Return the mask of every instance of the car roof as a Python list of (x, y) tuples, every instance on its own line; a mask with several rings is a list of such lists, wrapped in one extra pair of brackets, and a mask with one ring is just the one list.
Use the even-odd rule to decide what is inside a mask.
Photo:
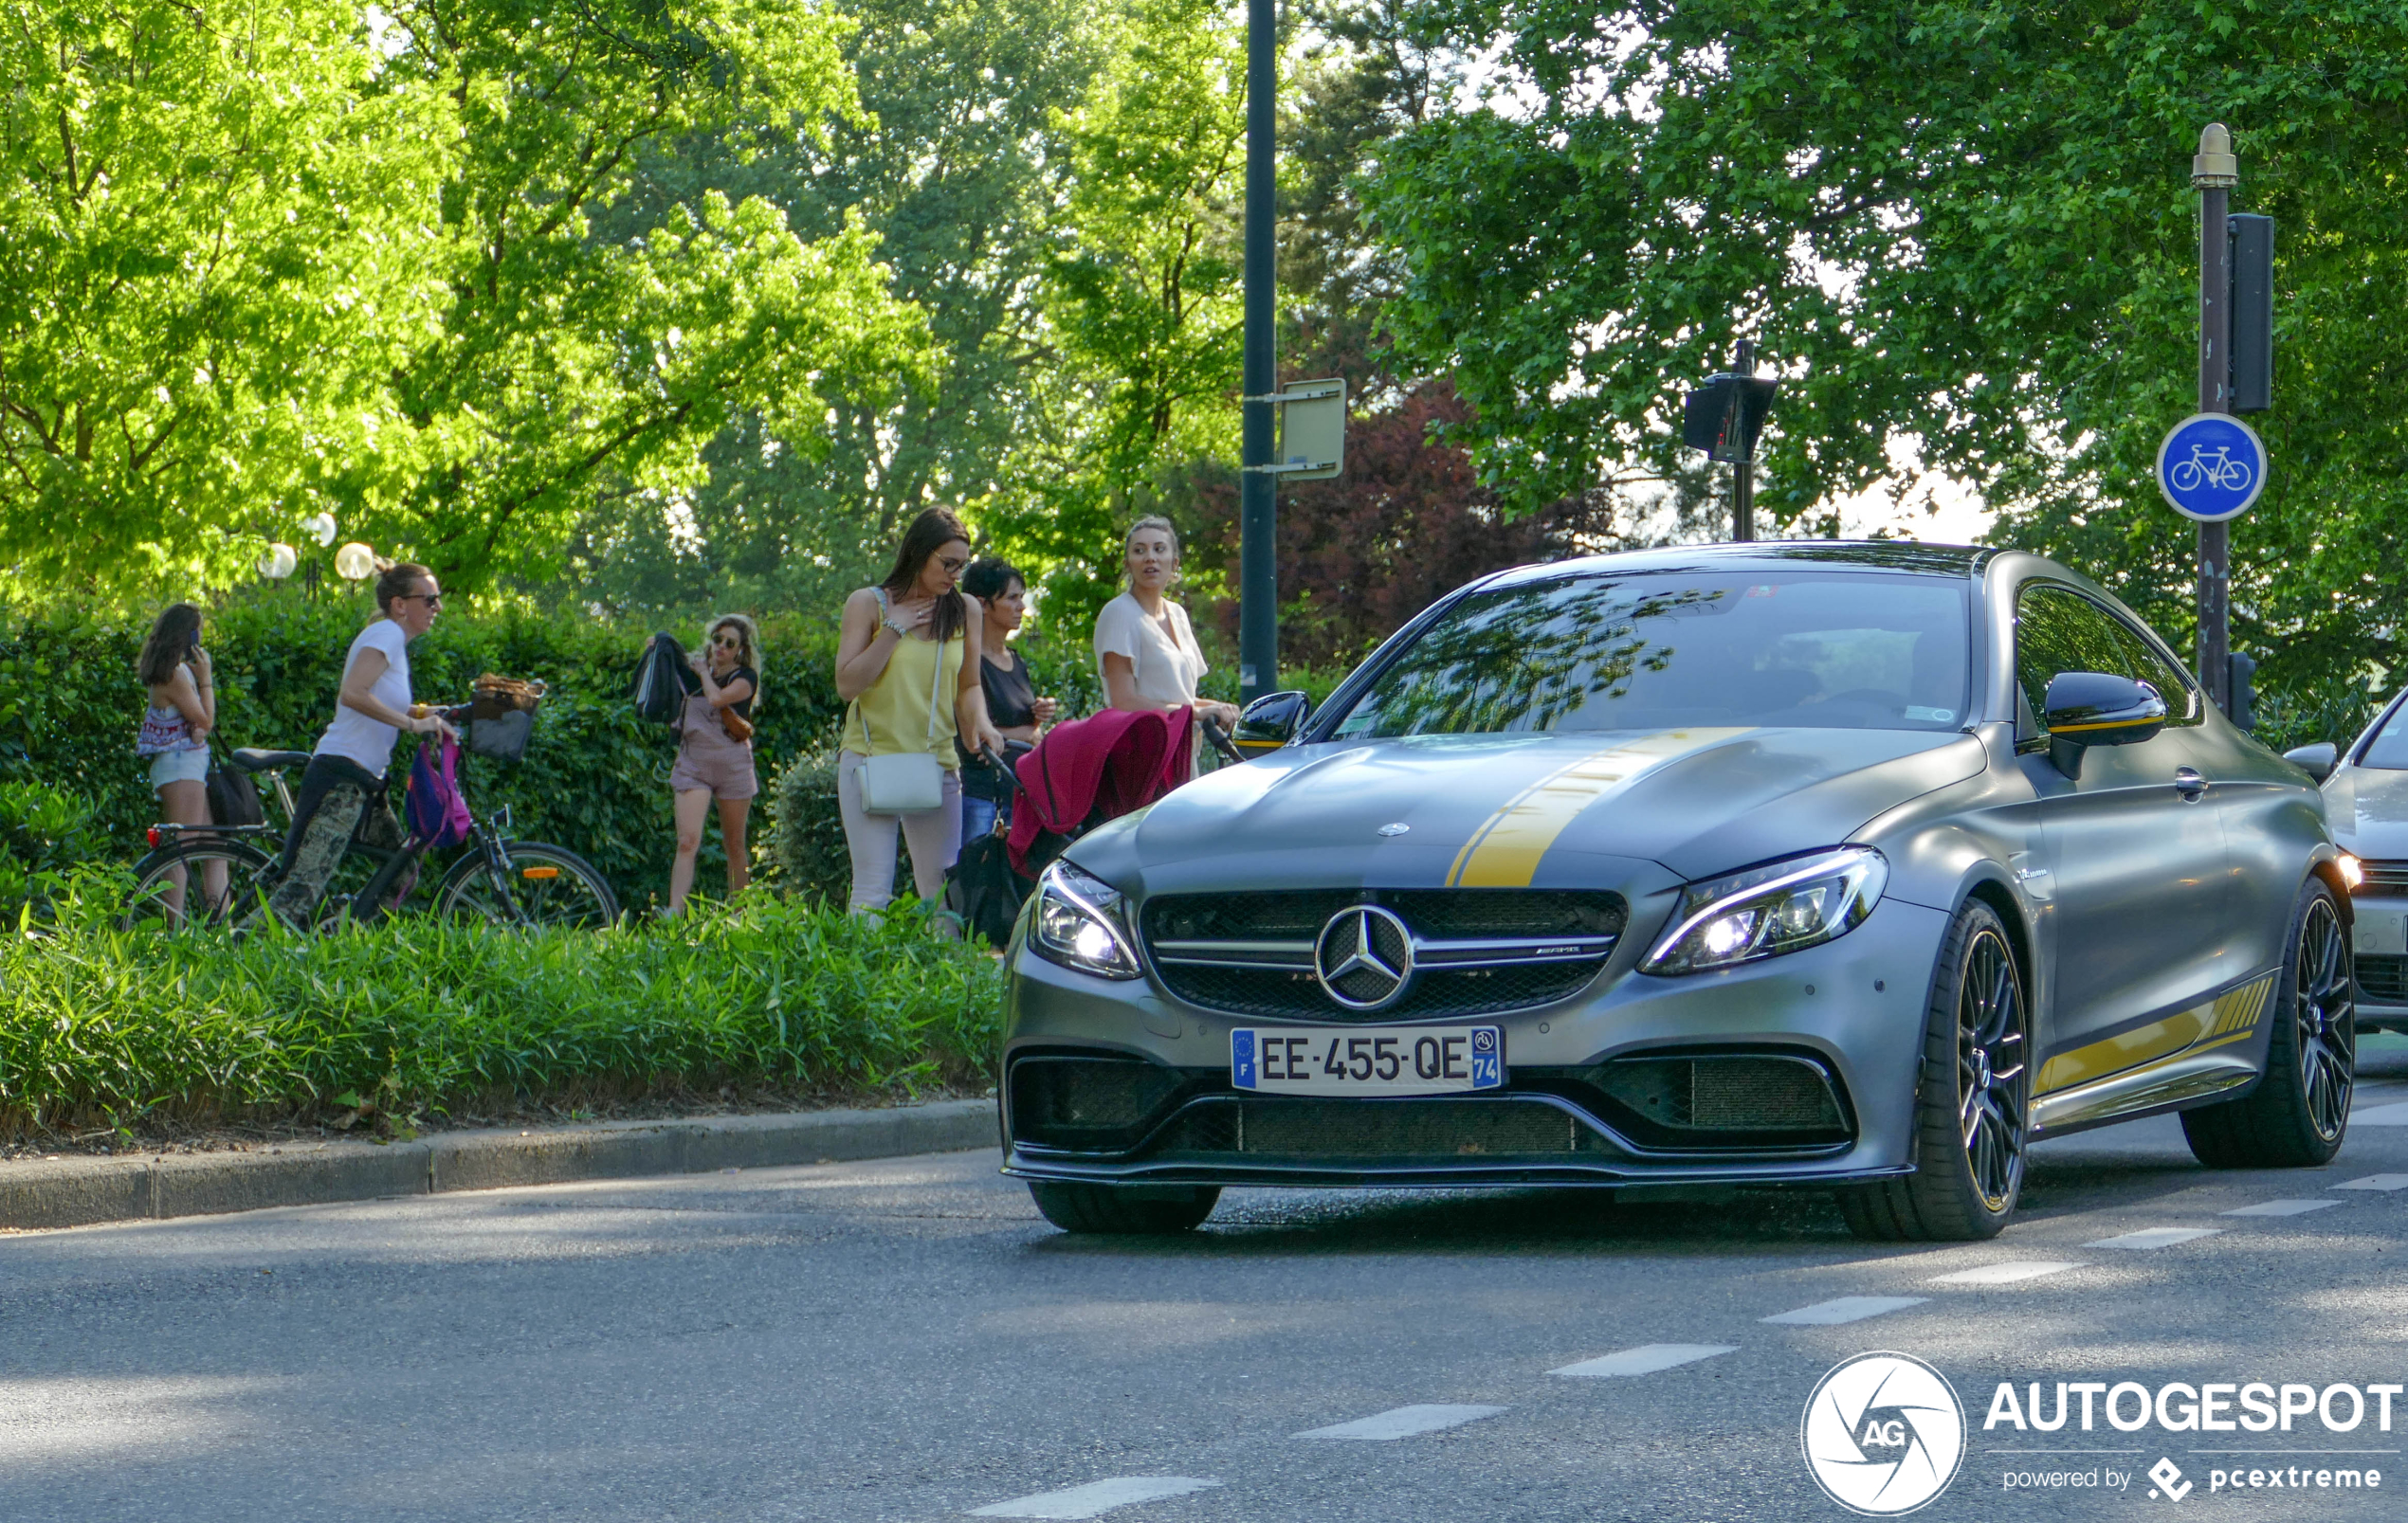
[(1523, 581), (1559, 578), (1566, 574), (1608, 574), (1635, 571), (1705, 571), (1726, 573), (1759, 571), (1770, 572), (1806, 569), (1799, 563), (1815, 563), (1833, 568), (1973, 578), (1980, 575), (1987, 562), (1999, 553), (1993, 548), (1936, 545), (1896, 540), (1844, 541), (1798, 540), (1675, 546), (1573, 558), (1516, 568), (1496, 573), (1478, 585), (1490, 588), (1511, 586)]

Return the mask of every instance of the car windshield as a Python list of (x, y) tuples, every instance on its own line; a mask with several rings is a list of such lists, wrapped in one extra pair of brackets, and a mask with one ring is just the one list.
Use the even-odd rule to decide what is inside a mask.
[(1945, 731), (1965, 723), (1969, 675), (1967, 590), (1963, 578), (1815, 571), (1742, 576), (1669, 569), (1631, 574), (1566, 576), (1470, 594), (1445, 611), (1353, 701), (1333, 733), (1335, 738), (1560, 731), (1610, 731), (1725, 725)]
[(2408, 702), (2396, 707), (2379, 732), (2366, 746), (2357, 763), (2362, 768), (2408, 771)]

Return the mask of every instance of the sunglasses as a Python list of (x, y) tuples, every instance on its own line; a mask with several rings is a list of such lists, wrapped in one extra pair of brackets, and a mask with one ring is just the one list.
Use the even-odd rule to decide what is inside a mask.
[(421, 599), (426, 602), (430, 610), (440, 610), (443, 605), (443, 594), (439, 591), (426, 594), (398, 594), (396, 600), (407, 600)]
[(740, 639), (733, 634), (715, 636), (710, 643), (715, 647), (736, 649), (740, 648)]

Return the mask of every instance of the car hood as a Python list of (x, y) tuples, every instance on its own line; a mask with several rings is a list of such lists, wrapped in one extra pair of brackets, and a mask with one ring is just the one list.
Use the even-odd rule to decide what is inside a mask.
[(1296, 886), (1593, 886), (1622, 881), (1646, 861), (1690, 879), (1846, 841), (1875, 816), (1909, 799), (1981, 772), (1986, 753), (1975, 738), (1957, 733), (1813, 729), (1696, 729), (1672, 731), (1415, 737), (1298, 745), (1196, 780), (1140, 814), (1093, 833), (1072, 850), (1079, 864), (1135, 893)]
[(2324, 790), (2328, 819), (2337, 843), (2357, 856), (2380, 860), (2408, 860), (2408, 771), (2346, 767), (2338, 771)]

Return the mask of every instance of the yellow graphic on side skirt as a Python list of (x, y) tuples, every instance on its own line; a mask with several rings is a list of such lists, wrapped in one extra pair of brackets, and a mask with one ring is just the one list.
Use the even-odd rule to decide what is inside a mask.
[(1743, 727), (1687, 729), (1662, 733), (1590, 753), (1536, 781), (1489, 817), (1458, 852), (1447, 879), (1448, 887), (1528, 887), (1543, 854), (1583, 809), (1666, 762), (1747, 733)]
[(2276, 975), (2270, 972), (2205, 1003), (2111, 1037), (2052, 1057), (2041, 1068), (2033, 1093), (2042, 1095), (2236, 1043), (2252, 1035), (2267, 1006)]

